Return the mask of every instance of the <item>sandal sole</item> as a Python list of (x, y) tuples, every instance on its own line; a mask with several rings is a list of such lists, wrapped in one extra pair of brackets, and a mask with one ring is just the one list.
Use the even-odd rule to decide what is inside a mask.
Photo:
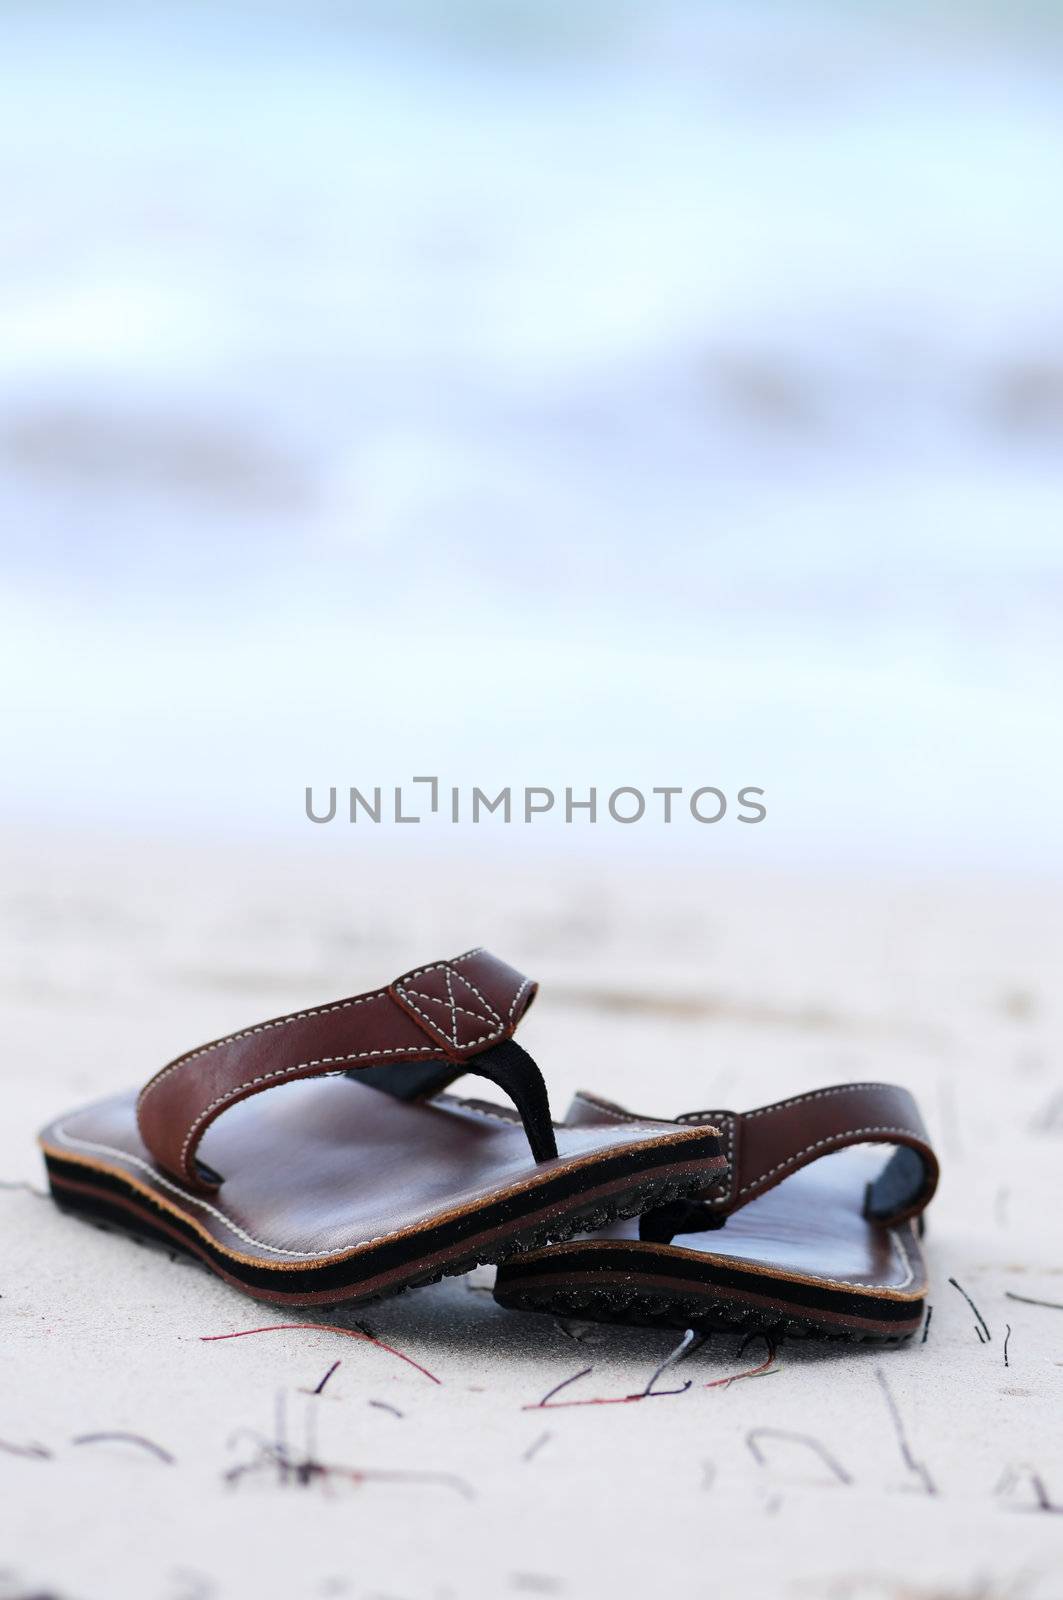
[(909, 1300), (828, 1289), (811, 1284), (800, 1287), (800, 1301), (794, 1298), (795, 1284), (758, 1271), (755, 1285), (687, 1284), (638, 1270), (584, 1271), (571, 1266), (553, 1276), (542, 1272), (542, 1263), (530, 1264), (526, 1272), (519, 1261), (499, 1272), (494, 1299), (507, 1309), (574, 1317), (591, 1321), (641, 1326), (766, 1334), (776, 1341), (784, 1337), (898, 1344), (910, 1338), (920, 1328), (925, 1308), (924, 1298)]
[(242, 1260), (206, 1238), (176, 1211), (156, 1204), (151, 1196), (113, 1170), (64, 1159), (46, 1148), (45, 1157), (52, 1195), (60, 1208), (193, 1256), (221, 1278), (261, 1301), (294, 1305), (361, 1305), (488, 1264), (499, 1264), (515, 1254), (558, 1243), (700, 1191), (719, 1160), (719, 1140), (713, 1135), (703, 1141), (684, 1141), (682, 1160), (659, 1145), (629, 1151), (564, 1173), (522, 1191), (495, 1199), (441, 1223), (398, 1234), (379, 1244), (310, 1267), (280, 1268)]

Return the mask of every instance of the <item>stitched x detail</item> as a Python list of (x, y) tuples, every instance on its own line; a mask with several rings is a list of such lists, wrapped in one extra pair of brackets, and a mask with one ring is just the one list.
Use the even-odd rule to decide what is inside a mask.
[(430, 1028), (457, 1051), (498, 1036), (503, 1030), (503, 1020), (478, 988), (447, 962), (417, 975), (417, 987), (396, 986), (396, 991)]

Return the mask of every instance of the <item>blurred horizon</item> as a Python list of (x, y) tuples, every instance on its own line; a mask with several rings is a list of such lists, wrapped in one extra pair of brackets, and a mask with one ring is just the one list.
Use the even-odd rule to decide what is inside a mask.
[[(389, 784), (429, 771), (457, 784), (764, 786), (771, 812), (762, 828), (698, 830), (700, 851), (722, 861), (1059, 869), (1063, 651), (1063, 220), (1057, 200), (1063, 133), (1063, 12), (1044, 5), (661, 4), (359, 4), (0, 5), (7, 84), (0, 120), (6, 230), (0, 246), (0, 659), (4, 661), (5, 817), (136, 830), (148, 814), (164, 830), (302, 838), (304, 785)], [(613, 828), (624, 848), (688, 850), (690, 830), (669, 839)], [(504, 845), (522, 850), (535, 829), (509, 828)]]

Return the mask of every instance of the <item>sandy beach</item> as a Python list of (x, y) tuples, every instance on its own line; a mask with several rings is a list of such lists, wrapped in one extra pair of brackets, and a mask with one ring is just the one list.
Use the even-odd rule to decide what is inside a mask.
[[(339, 872), (311, 854), (25, 837), (6, 849), (3, 896), (5, 1089), (0, 1204), (5, 1372), (0, 1458), (5, 1514), (0, 1567), (3, 1600), (210, 1600), (227, 1596), (478, 1597), (676, 1592), (861, 1600), (1058, 1600), (1063, 1503), (1059, 1402), (1063, 1368), (1063, 1311), (1031, 1302), (1063, 1302), (1057, 1191), (1063, 1116), (1057, 981), (1063, 944), (1054, 889), (992, 882), (807, 881), (778, 874), (553, 868), (465, 873), (460, 860), (416, 867), (416, 889), (385, 862)], [(666, 1394), (621, 1405), (558, 1405), (639, 1394), (677, 1341), (671, 1334), (510, 1314), (492, 1302), (490, 1268), (356, 1312), (333, 1312), (320, 1332), (242, 1297), (196, 1267), (59, 1213), (43, 1194), (35, 1129), (54, 1113), (134, 1083), (190, 1043), (283, 1009), (358, 990), (403, 965), (483, 939), (543, 982), (524, 1040), (544, 1066), (558, 1112), (580, 1081), (641, 1109), (671, 1113), (705, 1104), (751, 1105), (784, 1093), (859, 1078), (897, 1079), (916, 1090), (941, 1153), (945, 1177), (928, 1222), (932, 1314), (926, 1334), (898, 1350), (713, 1337), (669, 1371)], [(304, 1473), (282, 1473), (269, 1446), (281, 1437)], [(240, 1339), (215, 1337), (280, 1323), (293, 1327)], [(545, 1409), (538, 1403), (567, 1377), (575, 1380)]]
[[(0, 720), (0, 1011), (5, 1099), (0, 1135), (0, 1600), (1063, 1600), (1063, 1136), (1062, 525), (1063, 27), (1053, 6), (576, 0), (215, 0), (208, 6), (60, 0), (1, 7)], [(284, 1012), (348, 996), (480, 943), (542, 983), (520, 1040), (544, 1067), (556, 1116), (582, 1085), (650, 1114), (763, 1102), (856, 1079), (899, 1081), (918, 1096), (944, 1169), (925, 1237), (932, 1280), (927, 1321), (902, 1349), (712, 1336), (661, 1373), (679, 1335), (512, 1314), (491, 1299), (492, 1269), (316, 1321), (247, 1300), (199, 1267), (59, 1212), (45, 1192), (37, 1129), (95, 1098), (137, 1087), (178, 1052)], [(450, 822), (446, 794), (502, 788), (764, 791), (764, 824), (574, 817)], [(305, 788), (393, 792), (435, 774), (444, 800), (418, 824), (306, 820)]]

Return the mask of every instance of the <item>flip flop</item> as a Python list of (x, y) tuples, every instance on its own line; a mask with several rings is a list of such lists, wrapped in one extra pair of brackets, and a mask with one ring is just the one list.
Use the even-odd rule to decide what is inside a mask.
[[(619, 1224), (587, 1238), (527, 1253), (499, 1269), (494, 1297), (508, 1308), (577, 1315), (597, 1320), (704, 1329), (740, 1326), (750, 1331), (897, 1341), (920, 1327), (927, 1288), (926, 1268), (913, 1225), (935, 1193), (939, 1168), (915, 1101), (906, 1089), (868, 1082), (822, 1089), (747, 1112), (711, 1111), (689, 1113), (668, 1126), (713, 1125), (724, 1132), (731, 1171), (699, 1198), (648, 1211), (637, 1224)], [(580, 1093), (569, 1110), (568, 1127), (629, 1126), (631, 1113), (599, 1097)], [(896, 1147), (883, 1166), (881, 1154), (861, 1147), (886, 1144)]]
[[(534, 984), (481, 948), (407, 973), (384, 989), (263, 1022), (181, 1055), (152, 1078), (138, 1096), (130, 1092), (91, 1105), (52, 1123), (40, 1134), (53, 1196), (62, 1206), (191, 1251), (225, 1280), (262, 1300), (300, 1305), (364, 1301), (465, 1270), (697, 1191), (727, 1166), (717, 1130), (635, 1120), (554, 1128), (540, 1070), (511, 1036), (537, 991)], [(466, 1071), (489, 1078), (511, 1097), (516, 1111), (440, 1093)]]

